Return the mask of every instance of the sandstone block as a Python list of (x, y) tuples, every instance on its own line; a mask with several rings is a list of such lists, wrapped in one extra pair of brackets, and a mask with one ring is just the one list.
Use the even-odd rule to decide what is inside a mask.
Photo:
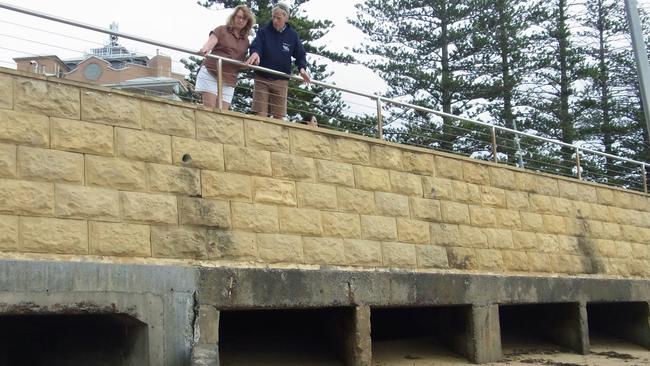
[(574, 200), (574, 204), (576, 209), (576, 214), (577, 218), (584, 219), (590, 219), (592, 218), (592, 214), (591, 212), (593, 205), (592, 205), (588, 203), (580, 202), (575, 202)]
[(20, 228), (21, 236), (20, 251), (42, 253), (71, 254), (88, 254), (88, 225), (86, 221), (63, 219), (41, 218), (36, 218), (22, 217), (20, 220)]
[(558, 236), (558, 242), (559, 248), (558, 246), (559, 253), (563, 253), (573, 255), (584, 255), (583, 250), (581, 246), (582, 239), (572, 236)]
[(475, 249), (470, 248), (456, 247), (448, 247), (447, 250), (449, 264), (450, 268), (459, 269), (463, 269), (470, 270), (478, 268), (478, 262), (477, 255)]
[(607, 235), (604, 228), (603, 223), (599, 221), (588, 220), (584, 220), (582, 224), (584, 227), (585, 232), (585, 236), (589, 237), (594, 238), (604, 239)]
[(76, 183), (82, 183), (84, 175), (84, 158), (82, 154), (73, 153), (44, 149), (24, 147), (18, 147), (17, 161), (18, 159), (18, 173), (19, 177), (32, 180), (39, 180), (63, 182)]
[(337, 210), (337, 192), (336, 187), (328, 185), (305, 183), (297, 182), (298, 202), (299, 207), (319, 209), (322, 210)]
[(441, 201), (441, 207), (442, 219), (445, 223), (460, 224), (465, 224), (469, 225), (470, 221), (469, 206), (466, 204), (454, 202), (446, 201)]
[(180, 224), (184, 225), (205, 226), (226, 229), (231, 227), (230, 216), (230, 203), (223, 201), (218, 201), (200, 198), (184, 197), (178, 197)]
[(120, 217), (118, 191), (105, 189), (87, 187), (75, 185), (57, 184), (55, 187), (55, 213), (58, 217), (67, 218), (72, 218), (89, 219), (105, 221), (119, 221)]
[(272, 153), (271, 158), (272, 168), (274, 177), (299, 181), (308, 181), (313, 182), (315, 179), (315, 168), (313, 159), (288, 154), (276, 153)]
[(490, 173), (489, 166), (482, 164), (463, 162), (462, 164), (464, 180), (468, 182), (486, 186), (490, 186)]
[(530, 206), (529, 198), (529, 194), (525, 192), (511, 191), (506, 191), (506, 204), (507, 208), (515, 210), (528, 210)]
[(399, 243), (393, 242), (383, 242), (382, 244), (383, 260), (384, 266), (403, 268), (413, 268), (417, 267), (417, 263), (416, 246), (412, 244)]
[(142, 191), (146, 189), (145, 163), (90, 155), (86, 155), (85, 162), (86, 184), (90, 186), (96, 186), (107, 187), (121, 190)]
[(397, 230), (396, 219), (394, 218), (379, 216), (369, 216), (361, 215), (361, 233), (363, 239), (383, 241), (393, 241), (397, 239)]
[(519, 211), (503, 209), (495, 209), (497, 223), (499, 227), (509, 229), (518, 229), (522, 227), (522, 220), (520, 216), (520, 212)]
[(422, 177), (418, 175), (393, 171), (390, 171), (390, 180), (391, 184), (392, 192), (401, 194), (405, 195), (423, 197), (423, 192)]
[(429, 221), (434, 221), (436, 222), (441, 221), (441, 207), (440, 201), (429, 199), (420, 198), (414, 197), (410, 197), (411, 216), (415, 219)]
[(257, 245), (259, 257), (261, 260), (267, 263), (303, 263), (303, 244), (301, 236), (269, 234), (257, 234)]
[(596, 188), (597, 203), (604, 205), (614, 206), (616, 203), (615, 199), (614, 192), (612, 189), (608, 188)]
[[(205, 141), (176, 137), (172, 137), (172, 150), (173, 164), (178, 165), (215, 171), (224, 171), (224, 153), (222, 144)], [(184, 156), (187, 158), (186, 153), (192, 159), (187, 162), (182, 161)]]
[(178, 218), (177, 205), (177, 201), (175, 196), (159, 194), (129, 192), (120, 192), (120, 199), (124, 220), (141, 223), (162, 224), (177, 224)]
[(422, 175), (432, 176), (434, 172), (434, 163), (433, 156), (428, 154), (418, 153), (406, 151), (402, 152), (403, 169), (404, 171)]
[(202, 196), (226, 199), (230, 200), (252, 202), (252, 180), (251, 176), (228, 173), (206, 171), (202, 171)]
[(370, 147), (368, 143), (348, 138), (334, 138), (332, 141), (332, 159), (341, 162), (364, 165), (370, 164)]
[(435, 159), (436, 169), (436, 176), (441, 177), (458, 180), (463, 180), (463, 162), (460, 160), (438, 156), (437, 155)]
[(129, 128), (142, 129), (142, 114), (140, 100), (130, 97), (109, 93), (85, 90), (81, 92), (81, 119), (85, 121)]
[(252, 204), (233, 202), (231, 204), (233, 228), (254, 232), (269, 233), (278, 233), (279, 228), (278, 213), (278, 209), (276, 206), (272, 206), (259, 204)]
[(285, 127), (269, 123), (262, 122), (254, 120), (245, 120), (244, 122), (246, 145), (247, 147), (262, 150), (288, 153), (290, 149), (289, 129)]
[(17, 173), (17, 147), (14, 145), (0, 144), (0, 177), (15, 178)]
[(489, 187), (481, 187), (481, 201), (483, 205), (488, 206), (502, 208), (507, 208), (505, 190), (497, 188)]
[(579, 183), (571, 182), (560, 179), (558, 181), (559, 195), (561, 197), (579, 201), (586, 202), (594, 203), (598, 202), (598, 198), (596, 188), (592, 186), (583, 183)]
[(521, 173), (516, 174), (517, 190), (549, 196), (559, 196), (558, 180), (553, 178), (546, 177), (535, 174)]
[(456, 201), (477, 204), (481, 204), (481, 193), (479, 185), (465, 183), (460, 181), (452, 181), (452, 199)]
[(535, 232), (539, 233), (545, 231), (544, 220), (541, 214), (525, 212), (521, 212), (521, 229), (531, 232)]
[(253, 177), (254, 197), (255, 202), (292, 206), (296, 206), (296, 192), (295, 183), (292, 181), (286, 181), (277, 179)]
[(391, 187), (389, 171), (377, 168), (356, 166), (354, 168), (356, 188), (372, 191), (383, 191), (387, 192), (391, 191)]
[[(611, 220), (611, 215), (610, 207), (602, 205), (592, 204), (591, 207), (591, 219), (605, 222)], [(631, 210), (624, 210), (627, 211), (622, 217), (634, 216), (638, 215), (630, 215), (629, 216), (628, 212), (632, 212)]]
[(451, 200), (453, 191), (452, 184), (453, 181), (446, 179), (442, 178), (430, 177), (422, 177), (423, 185), (423, 192), (425, 198), (434, 198), (440, 200)]
[(145, 129), (161, 134), (185, 137), (195, 137), (196, 133), (196, 128), (194, 110), (166, 104), (144, 101), (142, 103), (142, 117)]
[(529, 266), (531, 271), (536, 272), (552, 272), (554, 267), (548, 254), (542, 253), (528, 252), (527, 254), (529, 261)]
[(557, 234), (563, 234), (567, 233), (565, 218), (561, 216), (547, 215), (542, 215), (543, 220), (544, 224), (544, 230), (546, 233)]
[(648, 245), (648, 244), (629, 243), (632, 253), (633, 258), (636, 259), (645, 260), (650, 259), (650, 249)]
[(23, 78), (15, 79), (14, 86), (14, 110), (20, 112), (27, 112), (40, 114), (44, 114), (48, 116), (75, 119), (80, 119), (80, 95), (79, 88), (62, 84), (40, 80)]
[(154, 257), (177, 258), (204, 259), (208, 257), (207, 248), (207, 229), (203, 228), (198, 228), (171, 226), (151, 226), (151, 245)]
[(182, 194), (192, 196), (196, 196), (201, 193), (200, 178), (200, 171), (196, 169), (167, 165), (150, 164), (146, 164), (149, 183), (149, 190), (155, 192), (165, 192)]
[(219, 143), (241, 146), (244, 146), (244, 134), (243, 119), (211, 112), (196, 111), (197, 137), (199, 139), (207, 140)]
[(489, 270), (503, 270), (504, 264), (503, 258), (500, 250), (486, 249), (477, 249), (476, 252), (477, 264), (480, 269)]
[(328, 237), (349, 238), (355, 239), (360, 237), (361, 233), (360, 228), (360, 219), (358, 215), (354, 214), (330, 212), (321, 212), (321, 219), (323, 231), (323, 235)]
[(23, 145), (27, 145), (39, 147), (48, 147), (50, 142), (50, 122), (48, 117), (42, 115), (23, 113), (6, 110), (0, 110), (0, 140)]
[(505, 269), (509, 271), (523, 272), (527, 272), (529, 270), (528, 259), (527, 253), (522, 251), (505, 250), (501, 252)]
[(316, 210), (280, 207), (279, 210), (279, 217), (280, 231), (283, 233), (309, 235), (322, 235), (322, 229), (320, 211)]
[(69, 151), (110, 156), (114, 155), (114, 138), (113, 127), (98, 124), (58, 118), (52, 118), (51, 123), (51, 145), (53, 149), (65, 150)]
[(253, 174), (251, 175), (271, 176), (272, 174), (270, 152), (253, 149), (224, 145), (226, 171)]
[(54, 186), (50, 183), (41, 183), (12, 180), (0, 180), (0, 213), (24, 215), (52, 215), (54, 208)]
[(318, 177), (318, 182), (323, 183), (328, 183), (350, 187), (354, 187), (354, 172), (351, 164), (333, 162), (325, 160), (316, 160), (316, 166)]
[(458, 225), (453, 225), (441, 223), (433, 223), (430, 225), (431, 231), (431, 242), (436, 245), (443, 246), (455, 246), (460, 245), (460, 234)]
[(608, 240), (596, 239), (589, 242), (593, 247), (594, 252), (598, 255), (602, 257), (611, 258), (632, 258), (632, 249), (630, 243), (613, 241), (614, 240)]
[(257, 238), (256, 234), (244, 232), (215, 230), (208, 230), (208, 252), (210, 259), (243, 260), (255, 260), (257, 257)]
[(295, 129), (290, 130), (291, 153), (314, 158), (325, 159), (329, 159), (331, 156), (332, 150), (330, 138), (327, 136), (312, 132)]
[(376, 167), (384, 169), (402, 170), (402, 151), (396, 148), (391, 147), (382, 145), (371, 145), (371, 163)]
[(343, 241), (345, 257), (345, 262), (347, 265), (360, 266), (382, 266), (382, 252), (381, 243), (376, 241), (360, 240), (347, 239)]
[(117, 155), (128, 159), (148, 162), (172, 164), (171, 141), (171, 136), (162, 135), (148, 132), (131, 130), (119, 128), (117, 130)]
[(0, 78), (0, 109), (13, 109), (13, 78), (7, 75), (2, 75)]
[(465, 247), (483, 249), (488, 249), (488, 240), (486, 230), (479, 228), (468, 226), (459, 225), (460, 243), (456, 244)]
[(449, 268), (449, 263), (446, 249), (442, 247), (435, 246), (429, 245), (416, 245), (416, 252), (417, 262), (418, 268), (424, 269), (437, 268)]
[(384, 216), (405, 217), (410, 217), (409, 201), (409, 197), (391, 193), (377, 192), (376, 191), (375, 197), (377, 213)]
[(5, 251), (14, 251), (18, 249), (19, 243), (19, 216), (10, 216), (0, 215), (0, 250)]
[(530, 211), (543, 214), (552, 214), (555, 210), (552, 197), (547, 196), (543, 195), (532, 194), (529, 196), (530, 206)]
[(430, 237), (430, 230), (429, 223), (422, 221), (398, 218), (397, 221), (398, 239), (400, 242), (418, 244), (429, 244), (431, 240)]
[(373, 192), (349, 188), (338, 187), (337, 189), (339, 210), (343, 211), (354, 212), (360, 214), (374, 214), (376, 211), (375, 201)]
[(557, 198), (553, 197), (553, 204), (555, 209), (554, 214), (562, 216), (574, 217), (577, 215), (577, 211), (573, 202), (573, 201), (567, 199), (561, 198)]
[(488, 247), (491, 249), (514, 249), (514, 243), (513, 238), (512, 231), (508, 230), (498, 229), (486, 229), (485, 232), (488, 242)]
[(538, 236), (535, 233), (519, 231), (513, 231), (513, 240), (515, 249), (528, 251), (533, 250), (537, 250), (539, 246)]
[(496, 227), (497, 223), (496, 210), (492, 208), (488, 208), (477, 206), (469, 206), (469, 211), (471, 223), (473, 226), (484, 227)]
[(307, 237), (303, 237), (304, 258), (306, 263), (314, 264), (333, 265), (340, 265), (345, 264), (345, 252), (342, 239)]
[(119, 223), (89, 222), (90, 249), (90, 253), (95, 255), (149, 257), (151, 256), (150, 228), (148, 225), (142, 225)]
[(489, 167), (490, 173), (491, 185), (495, 187), (504, 189), (507, 191), (515, 191), (517, 188), (516, 175), (514, 171), (507, 169), (499, 167)]

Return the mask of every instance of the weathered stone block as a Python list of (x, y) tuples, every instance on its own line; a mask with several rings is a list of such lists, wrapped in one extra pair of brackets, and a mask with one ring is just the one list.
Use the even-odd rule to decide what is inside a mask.
[(113, 127), (67, 119), (52, 118), (51, 123), (51, 145), (53, 149), (57, 149), (78, 152), (111, 156), (114, 154), (114, 138)]
[(416, 246), (412, 244), (399, 243), (393, 242), (383, 242), (382, 244), (383, 260), (384, 266), (403, 268), (413, 268), (417, 267), (417, 263)]
[(14, 145), (0, 144), (0, 177), (11, 178), (15, 178), (17, 174), (17, 147)]
[(477, 249), (476, 252), (477, 264), (480, 269), (489, 270), (503, 270), (504, 266), (503, 258), (500, 250), (484, 249)]
[(351, 238), (353, 239), (360, 238), (361, 233), (360, 228), (360, 220), (359, 215), (355, 214), (328, 212), (321, 212), (321, 219), (323, 231), (323, 235), (328, 237)]
[(578, 183), (566, 181), (562, 179), (558, 179), (559, 196), (561, 197), (584, 202), (596, 203), (598, 200), (597, 192), (595, 187), (582, 183)]
[(537, 213), (548, 214), (552, 214), (555, 209), (553, 203), (553, 198), (548, 196), (535, 194), (531, 194), (529, 197), (530, 205), (530, 210)]
[(458, 224), (465, 224), (470, 225), (470, 220), (469, 207), (467, 204), (454, 202), (445, 201), (441, 201), (441, 206), (442, 220), (447, 223)]
[(375, 201), (373, 192), (349, 188), (338, 187), (337, 189), (339, 210), (353, 212), (361, 214), (374, 214), (376, 211)]
[(448, 247), (447, 251), (449, 263), (450, 268), (459, 269), (463, 269), (470, 270), (478, 268), (478, 264), (477, 255), (475, 249), (470, 248), (454, 247)]
[(210, 259), (243, 260), (253, 260), (257, 259), (257, 235), (252, 233), (231, 231), (208, 230), (208, 252)]
[(463, 164), (462, 160), (460, 160), (438, 156), (437, 155), (435, 159), (436, 169), (436, 175), (439, 177), (443, 177), (458, 180), (463, 180)]
[(402, 170), (402, 151), (396, 148), (391, 147), (382, 145), (371, 145), (371, 163), (376, 167), (384, 169)]
[(490, 167), (489, 169), (490, 171), (491, 185), (495, 187), (504, 189), (507, 191), (515, 191), (517, 188), (516, 175), (514, 171), (504, 168)]
[(322, 229), (320, 211), (316, 210), (280, 207), (279, 210), (279, 219), (280, 229), (281, 233), (311, 235), (322, 235)]
[(46, 149), (32, 148), (20, 146), (18, 149), (17, 162), (18, 160), (18, 176), (25, 179), (77, 183), (82, 183), (84, 175), (84, 158), (82, 154), (65, 152)]
[(196, 128), (194, 110), (187, 108), (160, 103), (142, 101), (142, 117), (145, 129), (161, 134), (185, 137), (195, 137), (196, 133)]
[(577, 211), (573, 202), (573, 201), (566, 199), (553, 197), (553, 204), (555, 209), (554, 214), (562, 216), (574, 217), (577, 215)]
[(367, 165), (370, 161), (370, 147), (368, 143), (351, 139), (352, 138), (334, 138), (332, 141), (332, 156), (333, 160), (355, 164)]
[(418, 244), (429, 244), (431, 240), (430, 239), (430, 230), (429, 223), (422, 221), (407, 219), (398, 218), (397, 221), (398, 239), (400, 242)]
[(44, 114), (48, 116), (75, 119), (80, 119), (80, 93), (79, 88), (62, 84), (35, 79), (19, 78), (14, 81), (14, 110), (20, 112), (27, 112), (40, 114)]
[(515, 210), (528, 210), (530, 206), (529, 198), (529, 194), (525, 192), (510, 191), (506, 191), (506, 204), (507, 208)]
[(557, 234), (563, 234), (567, 233), (565, 218), (561, 216), (547, 215), (542, 215), (543, 220), (544, 224), (544, 230), (546, 233)]
[(377, 213), (384, 216), (405, 217), (410, 217), (409, 201), (409, 197), (391, 193), (377, 192), (376, 191), (375, 197)]
[(151, 226), (151, 245), (154, 257), (177, 258), (203, 259), (208, 257), (207, 248), (207, 229), (203, 228), (198, 228), (171, 226)]
[(302, 237), (290, 235), (264, 234), (257, 234), (257, 245), (259, 258), (263, 261), (269, 263), (303, 263), (303, 246)]
[(119, 221), (120, 217), (118, 191), (105, 189), (95, 188), (73, 185), (57, 184), (55, 187), (55, 213), (58, 217), (88, 219), (107, 221)]
[(95, 255), (151, 257), (150, 227), (147, 225), (142, 225), (119, 223), (89, 222), (90, 249), (90, 253)]
[(460, 181), (452, 181), (452, 200), (463, 202), (475, 204), (481, 204), (481, 193), (479, 185), (465, 183)]
[(85, 159), (86, 179), (86, 184), (90, 186), (96, 186), (107, 187), (122, 190), (142, 191), (146, 189), (145, 163), (90, 155), (86, 155)]
[(230, 216), (230, 206), (229, 202), (204, 199), (200, 198), (184, 197), (178, 197), (180, 224), (185, 225), (205, 226), (226, 229), (231, 227)]
[(486, 186), (490, 186), (490, 173), (489, 166), (482, 164), (463, 162), (462, 164), (464, 180), (468, 182)]
[(507, 208), (505, 190), (497, 188), (489, 187), (481, 187), (481, 201), (483, 205), (488, 206), (502, 208)]
[(396, 219), (394, 218), (379, 216), (371, 216), (361, 215), (361, 230), (362, 238), (365, 239), (383, 241), (390, 241), (397, 240), (397, 232)]
[(151, 164), (147, 164), (147, 170), (149, 185), (149, 190), (155, 192), (162, 192), (175, 193), (193, 196), (201, 194), (200, 177), (200, 171), (196, 169), (167, 165)]
[(535, 233), (519, 231), (513, 231), (513, 240), (515, 249), (522, 250), (534, 250), (538, 249), (539, 245), (538, 237)]
[(20, 251), (43, 253), (72, 254), (88, 254), (88, 226), (86, 221), (63, 219), (41, 218), (36, 218), (22, 217), (20, 220), (20, 232), (21, 234)]
[(469, 206), (469, 212), (472, 226), (485, 227), (496, 227), (497, 223), (496, 210), (492, 208), (488, 208), (477, 206)]
[(558, 179), (546, 177), (535, 174), (518, 173), (516, 176), (517, 188), (518, 190), (528, 192), (549, 196), (559, 196)]
[[(172, 137), (172, 150), (173, 164), (202, 169), (217, 171), (224, 171), (224, 153), (222, 144), (205, 141), (176, 137)], [(183, 161), (184, 156), (189, 161)]]
[(453, 191), (452, 184), (453, 181), (448, 179), (432, 177), (422, 177), (423, 185), (423, 192), (425, 198), (434, 198), (440, 200), (451, 200)]
[(403, 169), (404, 171), (422, 175), (432, 176), (434, 172), (434, 163), (433, 156), (429, 154), (419, 153), (405, 151), (402, 153)]
[(422, 197), (423, 195), (422, 177), (418, 175), (393, 171), (390, 171), (390, 180), (391, 184), (392, 192), (411, 196), (415, 196)]
[(592, 217), (592, 207), (594, 206), (588, 203), (580, 202), (575, 202), (574, 200), (574, 204), (576, 209), (576, 214), (577, 218), (582, 219), (591, 219)]
[(243, 119), (232, 116), (224, 115), (210, 112), (196, 111), (197, 137), (199, 139), (207, 140), (220, 143), (240, 146), (244, 146), (244, 136)]
[(101, 123), (110, 125), (138, 129), (142, 129), (142, 118), (141, 101), (138, 99), (115, 94), (85, 90), (81, 92), (81, 119), (85, 121)]
[(356, 166), (354, 168), (356, 188), (372, 191), (383, 191), (387, 192), (391, 191), (391, 187), (389, 171), (377, 168)]
[(633, 258), (632, 252), (632, 248), (630, 244), (626, 242), (609, 240), (596, 239), (590, 241), (590, 244), (593, 245), (594, 252), (598, 255), (602, 257), (613, 258)]
[(279, 229), (278, 210), (277, 206), (273, 206), (258, 204), (252, 204), (233, 202), (231, 204), (233, 228), (245, 230), (253, 232), (270, 233), (278, 233)]
[(0, 140), (23, 145), (27, 145), (39, 147), (48, 147), (50, 142), (50, 122), (48, 117), (41, 115), (22, 113), (6, 110), (0, 110)]
[[(596, 204), (591, 204), (591, 214), (590, 218), (594, 220), (602, 221), (604, 222), (609, 221), (612, 219), (610, 215), (610, 207)], [(633, 216), (637, 215), (630, 215), (626, 212), (622, 217)], [(629, 210), (624, 210), (627, 211)]]
[(614, 192), (612, 189), (608, 188), (596, 188), (597, 203), (604, 205), (614, 206), (616, 203), (615, 199)]
[(291, 153), (314, 158), (325, 159), (329, 159), (331, 156), (331, 149), (332, 151), (330, 137), (309, 131), (304, 131), (296, 129), (290, 129)]
[(347, 239), (343, 241), (345, 257), (345, 264), (356, 266), (382, 266), (382, 252), (381, 243), (377, 241), (359, 240)]
[(253, 148), (260, 150), (264, 150), (278, 152), (284, 152), (288, 153), (290, 150), (289, 129), (285, 127), (269, 123), (262, 122), (254, 120), (244, 120), (246, 147)]
[(525, 212), (521, 212), (521, 228), (526, 231), (535, 232), (544, 232), (545, 228), (544, 226), (544, 222), (543, 218), (541, 214)]
[(461, 245), (460, 246), (472, 248), (487, 249), (488, 247), (488, 241), (485, 229), (468, 226), (459, 225), (460, 243), (456, 243)]
[(536, 272), (552, 272), (553, 268), (551, 260), (549, 255), (544, 253), (528, 252), (527, 254), (529, 261), (529, 266), (531, 271)]
[(13, 77), (6, 75), (0, 75), (0, 109), (13, 109)]
[(581, 248), (581, 243), (582, 239), (572, 236), (558, 236), (558, 249), (559, 253), (563, 253), (573, 255), (583, 255), (583, 248)]
[(505, 269), (511, 271), (525, 272), (529, 270), (528, 259), (527, 253), (523, 251), (505, 250), (501, 252)]
[(650, 249), (648, 245), (648, 244), (629, 243), (632, 253), (633, 258), (645, 260), (650, 259)]
[(315, 171), (314, 160), (311, 158), (307, 158), (288, 154), (276, 153), (272, 153), (271, 158), (272, 168), (274, 177), (288, 179), (298, 181), (308, 181), (313, 182), (315, 179)]
[(448, 259), (447, 250), (443, 247), (436, 246), (430, 245), (417, 245), (416, 248), (417, 266), (422, 269), (439, 268), (449, 268), (449, 263)]
[(485, 232), (488, 242), (488, 247), (491, 249), (514, 249), (514, 243), (513, 238), (512, 231), (508, 230), (498, 229), (487, 229), (483, 232)]
[(120, 192), (120, 201), (122, 206), (123, 220), (142, 223), (163, 224), (177, 224), (178, 216), (177, 205), (177, 201), (175, 196), (168, 195), (130, 192)]
[(351, 187), (354, 187), (354, 175), (353, 166), (350, 164), (333, 162), (325, 160), (316, 160), (316, 167), (318, 175), (318, 182), (323, 183), (327, 183)]
[(303, 238), (304, 258), (306, 263), (314, 264), (333, 265), (339, 265), (346, 264), (345, 259), (345, 252), (342, 239), (306, 237), (305, 237)]
[(421, 198), (411, 197), (410, 200), (411, 216), (415, 219), (429, 221), (441, 221), (441, 208), (440, 201), (429, 199), (425, 199)]
[(226, 171), (253, 174), (251, 175), (271, 176), (272, 174), (270, 152), (253, 149), (224, 145)]
[(299, 207), (319, 209), (322, 210), (337, 210), (337, 192), (336, 187), (328, 185), (319, 184), (303, 183), (297, 182), (298, 202)]
[(247, 175), (207, 171), (202, 171), (202, 196), (226, 199), (230, 200), (252, 202), (252, 178)]
[(19, 243), (19, 216), (10, 216), (0, 215), (0, 250), (7, 251), (13, 251), (18, 249)]
[(513, 229), (518, 229), (522, 227), (522, 222), (519, 211), (503, 209), (496, 209), (495, 212), (497, 221), (497, 225), (502, 228)]
[(254, 202), (292, 206), (296, 206), (296, 192), (295, 183), (292, 181), (286, 181), (277, 179), (253, 177), (254, 197)]
[(172, 164), (171, 141), (171, 137), (154, 133), (117, 128), (117, 156), (124, 157), (134, 160), (149, 162)]
[(441, 223), (433, 223), (430, 225), (431, 231), (431, 240), (432, 244), (443, 246), (452, 246), (460, 244), (460, 234), (458, 225), (453, 225)]
[(54, 185), (50, 183), (41, 183), (12, 180), (0, 180), (0, 213), (16, 214), (21, 215), (52, 215), (54, 208)]

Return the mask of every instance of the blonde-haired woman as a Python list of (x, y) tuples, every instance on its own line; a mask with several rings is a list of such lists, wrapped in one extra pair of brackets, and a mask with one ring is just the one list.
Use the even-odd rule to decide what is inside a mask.
[[(244, 61), (249, 47), (248, 37), (255, 22), (254, 16), (249, 8), (245, 5), (236, 6), (228, 19), (226, 25), (219, 26), (210, 32), (208, 39), (199, 51), (202, 55), (213, 54), (236, 60)], [(202, 93), (203, 105), (210, 108), (217, 106), (218, 84), (217, 59), (206, 56), (197, 74), (195, 90)], [(228, 109), (232, 101), (238, 73), (241, 67), (230, 63), (222, 62), (223, 97), (222, 108)]]

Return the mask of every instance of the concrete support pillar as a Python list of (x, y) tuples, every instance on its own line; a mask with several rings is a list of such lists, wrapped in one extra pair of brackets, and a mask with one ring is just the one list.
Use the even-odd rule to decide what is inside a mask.
[(192, 351), (192, 355), (191, 366), (219, 366), (219, 317), (220, 313), (214, 306), (206, 305), (202, 305), (198, 307), (194, 328), (194, 345)]
[(358, 306), (353, 308), (353, 312), (352, 316), (348, 318), (344, 327), (345, 340), (344, 349), (345, 366), (370, 366), (372, 358), (372, 349), (370, 329), (370, 316), (371, 312), (369, 306)]
[(494, 362), (502, 358), (501, 338), (499, 316), (499, 306), (495, 304), (487, 305), (473, 305), (471, 309), (471, 313), (469, 321), (469, 338), (467, 343), (468, 347), (467, 357), (474, 363), (481, 363)]
[(580, 354), (588, 354), (590, 347), (586, 303), (570, 303), (554, 305), (555, 309), (552, 313), (549, 312), (543, 325), (545, 326), (545, 334), (558, 345), (568, 348)]

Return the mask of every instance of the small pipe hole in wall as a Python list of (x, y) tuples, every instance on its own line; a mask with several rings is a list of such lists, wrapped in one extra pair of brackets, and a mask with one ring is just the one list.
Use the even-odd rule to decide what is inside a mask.
[(182, 161), (184, 164), (188, 164), (192, 162), (192, 158), (190, 154), (188, 153), (186, 153), (182, 155)]

